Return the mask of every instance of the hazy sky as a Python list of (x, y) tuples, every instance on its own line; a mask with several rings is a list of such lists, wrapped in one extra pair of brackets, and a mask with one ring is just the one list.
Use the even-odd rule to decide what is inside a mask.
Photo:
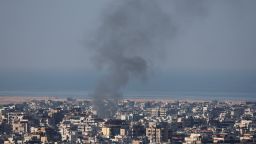
[[(91, 37), (100, 24), (102, 15), (109, 7), (109, 5), (114, 4), (118, 0), (78, 0), (74, 1), (66, 0), (0, 0), (0, 72), (33, 72), (44, 71), (49, 73), (54, 72), (65, 72), (96, 71), (91, 62), (91, 50), (85, 42)], [(229, 0), (201, 1), (191, 2), (184, 4), (184, 1), (177, 2), (166, 0), (161, 0), (160, 5), (169, 14), (177, 27), (177, 33), (174, 39), (166, 43), (166, 50), (163, 55), (164, 59), (153, 64), (152, 70), (155, 68), (165, 72), (178, 71), (241, 71), (252, 72), (256, 71), (256, 8), (256, 0)], [(195, 16), (191, 16), (186, 10), (191, 8), (195, 12)]]
[[(104, 11), (113, 1), (97, 0), (80, 1), (58, 0), (53, 1), (49, 0), (43, 1), (35, 0), (12, 0), (0, 1), (0, 71), (22, 71), (45, 70), (49, 71), (53, 70), (57, 71), (62, 70), (73, 70), (90, 69), (90, 53), (84, 42), (99, 25), (101, 16)], [(179, 69), (194, 70), (198, 69), (231, 70), (256, 70), (256, 27), (255, 29), (256, 21), (256, 1), (252, 0), (240, 1), (236, 0), (216, 1), (207, 1), (195, 8), (202, 9), (199, 13), (199, 18), (189, 20), (190, 15), (184, 16), (180, 16), (184, 8), (173, 8), (172, 2), (162, 1), (167, 4), (165, 8), (169, 8), (176, 12), (173, 17), (180, 29), (176, 39), (169, 44), (168, 48), (167, 59), (163, 60), (164, 65), (159, 64), (161, 67)]]
[(88, 66), (88, 52), (85, 50), (83, 42), (89, 30), (95, 28), (95, 23), (98, 23), (98, 19), (101, 9), (104, 5), (104, 1), (55, 1), (47, 0), (49, 1), (28, 0), (22, 1), (17, 0), (13, 1), (0, 1), (0, 16), (1, 20), (0, 27), (0, 65), (1, 71), (11, 71), (15, 70), (22, 71), (44, 70), (48, 71), (55, 70), (69, 70), (86, 69)]

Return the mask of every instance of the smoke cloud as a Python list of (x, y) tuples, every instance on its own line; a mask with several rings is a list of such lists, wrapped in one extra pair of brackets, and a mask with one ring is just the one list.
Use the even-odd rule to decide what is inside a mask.
[(95, 109), (96, 109), (99, 116), (104, 118), (111, 117), (115, 114), (118, 100), (122, 99), (122, 91), (131, 79), (135, 79), (142, 80), (146, 79), (149, 67), (151, 62), (156, 60), (155, 58), (159, 57), (157, 53), (163, 53), (166, 42), (171, 41), (177, 31), (176, 23), (172, 21), (171, 16), (162, 10), (164, 9), (160, 7), (161, 2), (154, 0), (126, 0), (114, 4), (104, 13), (102, 24), (99, 29), (94, 40), (93, 45), (95, 52), (94, 58), (98, 67), (107, 72), (102, 79), (99, 80), (94, 92), (92, 95)]

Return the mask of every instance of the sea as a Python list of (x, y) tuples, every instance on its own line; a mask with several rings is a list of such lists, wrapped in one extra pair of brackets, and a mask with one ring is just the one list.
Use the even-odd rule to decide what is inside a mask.
[[(169, 91), (127, 91), (123, 93), (122, 98), (127, 99), (157, 99), (161, 100), (162, 99), (167, 100), (165, 99), (176, 100), (235, 100), (252, 101), (256, 101), (256, 93), (251, 92), (251, 93), (228, 92), (208, 92), (202, 91), (204, 92), (192, 91), (194, 92), (182, 91), (177, 92)], [(49, 96), (47, 97), (56, 96), (62, 98), (66, 98), (70, 97), (75, 98), (80, 98), (89, 99), (93, 97), (93, 92), (91, 91), (0, 91), (0, 96), (36, 96)]]

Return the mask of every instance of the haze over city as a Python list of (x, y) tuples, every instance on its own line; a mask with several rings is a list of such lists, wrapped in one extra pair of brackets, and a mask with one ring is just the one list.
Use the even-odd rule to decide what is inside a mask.
[(239, 144), (243, 143), (250, 144), (256, 144), (256, 31), (256, 0), (71, 0), (0, 0), (0, 144), (199, 144), (212, 143)]
[[(171, 19), (172, 36), (165, 35), (165, 39), (160, 46), (154, 45), (154, 51), (158, 54), (152, 55), (148, 55), (149, 59), (147, 77), (146, 81), (132, 79), (123, 91), (128, 95), (157, 95), (172, 96), (178, 95), (189, 96), (218, 95), (228, 97), (234, 95), (237, 97), (246, 96), (251, 99), (255, 97), (256, 87), (256, 77), (255, 73), (256, 69), (255, 61), (256, 45), (255, 37), (256, 32), (255, 27), (256, 23), (255, 8), (256, 2), (252, 0), (244, 1), (219, 1), (204, 1), (198, 0), (195, 2), (179, 1), (168, 1), (162, 0), (157, 2), (160, 8)], [(101, 26), (106, 13), (111, 13), (111, 10), (117, 8), (120, 3), (116, 0), (102, 1), (67, 1), (0, 1), (0, 8), (0, 95), (60, 95), (75, 96), (86, 95), (93, 91), (98, 81), (105, 72), (95, 66), (94, 56), (95, 52), (90, 43)]]

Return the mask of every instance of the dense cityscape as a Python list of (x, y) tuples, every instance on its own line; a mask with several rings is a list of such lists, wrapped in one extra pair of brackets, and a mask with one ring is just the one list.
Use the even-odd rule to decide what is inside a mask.
[(104, 119), (97, 116), (97, 111), (93, 109), (92, 101), (70, 98), (63, 100), (55, 100), (51, 99), (45, 100), (33, 100), (19, 104), (9, 104), (1, 105), (0, 110), (0, 143), (7, 144), (31, 144), (40, 143), (44, 144), (53, 143), (75, 144), (90, 143), (120, 143), (145, 144), (149, 143), (153, 144), (166, 143), (194, 144), (207, 143), (256, 143), (256, 102), (251, 102), (227, 101), (223, 102), (217, 101), (174, 101), (142, 100), (123, 100), (119, 101), (116, 113), (113, 117)]
[(72, 0), (0, 0), (0, 144), (212, 144), (256, 144), (256, 5), (256, 0)]

